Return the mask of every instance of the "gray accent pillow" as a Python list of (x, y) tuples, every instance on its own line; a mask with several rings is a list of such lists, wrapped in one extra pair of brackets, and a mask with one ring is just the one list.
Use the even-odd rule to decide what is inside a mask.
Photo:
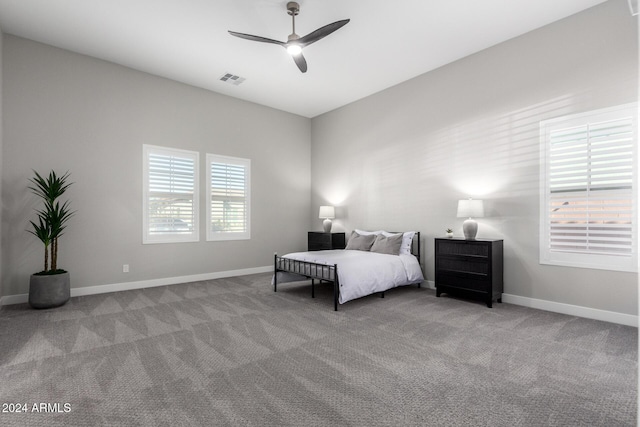
[(370, 250), (372, 252), (383, 253), (381, 254), (399, 255), (400, 249), (402, 243), (403, 235), (402, 233), (394, 235), (386, 236), (381, 234), (377, 235), (375, 240)]
[(376, 237), (375, 235), (360, 235), (353, 230), (349, 238), (345, 250), (354, 250), (369, 251)]

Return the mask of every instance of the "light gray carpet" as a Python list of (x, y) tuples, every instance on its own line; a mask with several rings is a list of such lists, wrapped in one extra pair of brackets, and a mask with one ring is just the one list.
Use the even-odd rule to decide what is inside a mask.
[(316, 299), (311, 299), (308, 283), (284, 284), (273, 294), (268, 273), (241, 277), (76, 298), (63, 307), (44, 311), (31, 310), (25, 305), (7, 306), (0, 309), (0, 402), (27, 404), (30, 412), (34, 403), (71, 404), (69, 413), (0, 413), (0, 426), (138, 426), (635, 426), (637, 405), (637, 329), (505, 304), (489, 309), (483, 304), (445, 297), (436, 298), (433, 290), (408, 287), (389, 291), (384, 299), (372, 296), (343, 304), (337, 313), (332, 310), (331, 286), (318, 286)]

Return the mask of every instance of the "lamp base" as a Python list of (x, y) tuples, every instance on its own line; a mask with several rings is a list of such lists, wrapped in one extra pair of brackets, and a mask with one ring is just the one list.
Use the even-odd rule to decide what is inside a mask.
[(328, 219), (324, 219), (323, 224), (323, 228), (325, 233), (327, 233), (331, 232), (332, 225), (332, 221), (331, 220), (327, 218)]
[(468, 219), (463, 222), (463, 232), (466, 240), (476, 240), (477, 231), (478, 229), (478, 225), (476, 221), (471, 218)]

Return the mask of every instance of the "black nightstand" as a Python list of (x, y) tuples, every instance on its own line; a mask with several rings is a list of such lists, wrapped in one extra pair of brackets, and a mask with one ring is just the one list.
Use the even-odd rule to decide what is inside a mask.
[(441, 293), (445, 293), (485, 301), (488, 307), (492, 308), (492, 301), (502, 302), (501, 297), (503, 290), (503, 240), (492, 240), (488, 239), (468, 240), (457, 238), (435, 238), (435, 274), (436, 296), (439, 297)]
[(345, 232), (337, 233), (312, 232), (308, 232), (308, 251), (326, 250), (339, 249), (344, 249), (346, 245), (345, 242)]

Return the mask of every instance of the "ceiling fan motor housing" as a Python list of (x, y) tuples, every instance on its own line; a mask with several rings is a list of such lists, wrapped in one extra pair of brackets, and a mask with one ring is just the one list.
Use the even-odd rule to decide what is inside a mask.
[(296, 2), (288, 2), (286, 7), (288, 11), (288, 14), (294, 16), (298, 15), (299, 11), (299, 4)]

